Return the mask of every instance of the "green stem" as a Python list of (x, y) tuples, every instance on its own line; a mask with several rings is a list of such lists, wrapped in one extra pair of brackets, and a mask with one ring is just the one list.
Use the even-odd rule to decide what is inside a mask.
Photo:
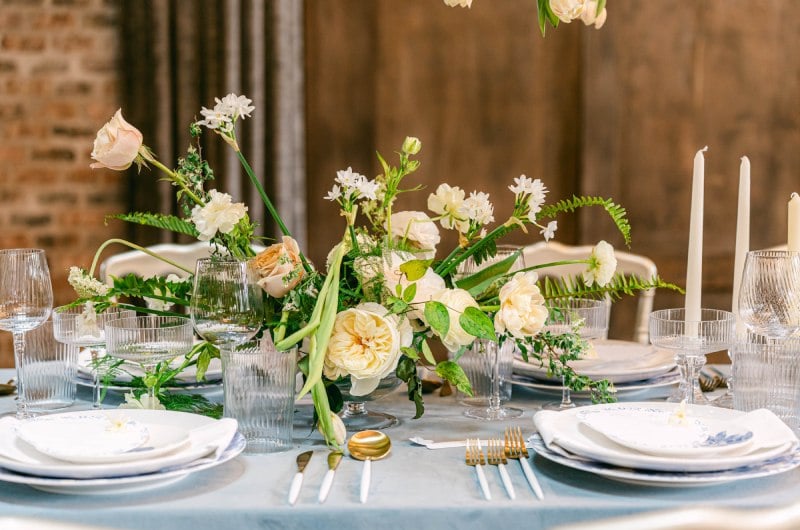
[[(460, 247), (458, 247), (442, 262), (438, 266), (435, 271), (438, 275), (443, 277), (453, 272), (458, 264), (462, 262), (475, 253), (476, 249), (476, 245), (473, 245), (459, 253)], [(507, 228), (505, 224), (501, 224), (495, 228), (481, 240), (492, 240), (500, 236)], [(457, 260), (456, 258), (461, 258)]]
[(204, 203), (185, 183), (176, 172), (172, 171), (153, 157), (146, 159), (156, 167), (168, 175), (170, 180), (178, 185), (182, 190), (185, 193), (198, 205), (204, 205)]
[(103, 243), (98, 249), (94, 257), (89, 273), (90, 276), (93, 276), (101, 253), (108, 246), (113, 243), (118, 243), (143, 252), (170, 265), (190, 274), (194, 274), (194, 271), (187, 268), (179, 264), (161, 256), (144, 247), (138, 245), (122, 239), (112, 238)]

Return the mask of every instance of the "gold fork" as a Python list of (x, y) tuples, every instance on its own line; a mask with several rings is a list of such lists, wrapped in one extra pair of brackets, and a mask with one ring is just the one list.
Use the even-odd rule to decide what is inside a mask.
[(489, 464), (497, 467), (503, 484), (510, 499), (515, 499), (515, 492), (509, 475), (505, 465), (507, 461), (503, 444), (499, 439), (489, 439), (487, 447), (487, 460)]
[(482, 465), (485, 465), (484, 455), (480, 444), (480, 440), (467, 439), (465, 460), (467, 465), (475, 467), (481, 489), (486, 500), (491, 500), (491, 495)]
[(513, 459), (518, 459), (528, 482), (531, 488), (538, 499), (542, 500), (544, 496), (542, 489), (528, 461), (528, 451), (519, 426), (515, 428), (506, 428), (504, 435), (504, 439), (505, 445), (504, 449), (506, 457)]

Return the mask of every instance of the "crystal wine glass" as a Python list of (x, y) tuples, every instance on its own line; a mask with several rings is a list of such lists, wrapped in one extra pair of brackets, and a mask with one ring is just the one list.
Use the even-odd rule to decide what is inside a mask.
[[(554, 300), (550, 305), (550, 315), (543, 330), (558, 335), (574, 333), (584, 340), (588, 341), (605, 338), (608, 328), (609, 311), (607, 300), (572, 298), (570, 299)], [(577, 407), (572, 400), (570, 387), (566, 383), (566, 379), (562, 374), (562, 398), (560, 402), (543, 403), (542, 408), (548, 410), (563, 410)]]
[(650, 314), (649, 328), (652, 345), (675, 351), (675, 361), (680, 370), (682, 378), (678, 392), (666, 401), (673, 402), (685, 401), (690, 404), (709, 404), (708, 399), (701, 392), (698, 379), (700, 370), (705, 363), (705, 355), (712, 352), (724, 350), (733, 345), (736, 338), (735, 331), (735, 317), (732, 312), (713, 309), (701, 309), (699, 321), (686, 321), (685, 308), (659, 310)]
[(401, 384), (401, 380), (393, 372), (380, 381), (377, 388), (368, 394), (356, 396), (350, 393), (351, 387), (349, 377), (340, 380), (335, 383), (342, 393), (344, 408), (340, 415), (348, 430), (352, 432), (369, 429), (380, 430), (397, 425), (400, 421), (394, 416), (385, 412), (367, 409), (367, 402), (374, 401), (386, 396)]
[(29, 417), (26, 399), (23, 368), (23, 360), (25, 349), (25, 333), (43, 324), (50, 316), (53, 304), (52, 284), (44, 251), (39, 249), (0, 249), (0, 329), (11, 332), (13, 336), (15, 363), (17, 370), (17, 386), (18, 392), (16, 418), (21, 419)]
[(253, 338), (260, 328), (263, 318), (263, 291), (257, 283), (257, 274), (250, 263), (231, 259), (205, 258), (197, 261), (192, 298), (190, 304), (190, 315), (195, 329), (200, 336), (222, 348), (232, 348)]
[(114, 357), (138, 363), (142, 366), (145, 372), (145, 379), (150, 405), (155, 404), (157, 384), (147, 384), (148, 375), (152, 375), (157, 364), (188, 353), (192, 350), (194, 336), (191, 320), (184, 317), (148, 315), (129, 318), (119, 318), (107, 322), (105, 328), (107, 353)]
[(750, 332), (772, 339), (783, 339), (796, 334), (800, 328), (800, 252), (770, 250), (748, 251), (745, 261), (739, 296), (738, 315)]
[[(490, 392), (486, 401), (479, 406), (471, 407), (464, 411), (464, 415), (468, 417), (485, 420), (503, 420), (521, 416), (523, 411), (517, 408), (502, 406), (501, 401), (501, 385), (505, 382), (510, 386), (510, 381), (515, 347), (513, 341), (507, 340), (502, 345), (495, 341), (476, 339), (473, 344), (462, 357), (471, 377), (471, 382), (479, 383), (478, 379), (488, 379), (490, 386)], [(458, 276), (463, 277), (476, 273), (496, 263), (517, 255), (515, 259), (509, 268), (509, 274), (522, 269), (524, 265), (520, 247), (511, 245), (499, 245), (497, 249), (495, 255), (478, 265), (471, 259), (465, 260), (458, 271)], [(480, 359), (475, 360), (476, 356), (490, 356), (488, 362), (484, 362)], [(480, 373), (482, 368), (490, 368), (489, 374)], [(486, 386), (475, 384), (476, 388)], [(510, 387), (507, 392), (510, 398)]]
[(131, 318), (136, 316), (135, 311), (116, 307), (109, 307), (104, 312), (97, 314), (91, 302), (85, 305), (72, 307), (58, 307), (53, 313), (53, 331), (56, 340), (62, 343), (87, 349), (91, 356), (91, 361), (93, 396), (93, 408), (97, 409), (102, 408), (101, 389), (100, 379), (101, 361), (106, 341), (105, 336), (105, 327), (107, 322), (120, 318)]

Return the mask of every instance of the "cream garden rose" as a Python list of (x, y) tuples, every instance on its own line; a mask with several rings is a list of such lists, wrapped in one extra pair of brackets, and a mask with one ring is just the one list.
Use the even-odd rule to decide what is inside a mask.
[(404, 240), (410, 243), (417, 248), (424, 251), (430, 251), (434, 253), (441, 239), (438, 228), (428, 215), (423, 212), (417, 211), (401, 211), (392, 214), (390, 218), (391, 234), (395, 240)]
[(204, 206), (196, 205), (191, 212), (191, 219), (199, 233), (198, 240), (203, 241), (209, 241), (219, 232), (225, 234), (230, 233), (238, 222), (244, 217), (248, 209), (243, 203), (233, 203), (230, 195), (213, 189), (209, 191), (209, 200)]
[(415, 295), (410, 303), (410, 308), (407, 317), (414, 319), (423, 319), (424, 303), (434, 299), (435, 294), (446, 288), (445, 280), (434, 272), (433, 268), (428, 267), (422, 277), (412, 282), (407, 277), (400, 268), (404, 263), (417, 258), (411, 254), (398, 252), (393, 252), (384, 259), (377, 258), (381, 264), (381, 270), (386, 291), (393, 294), (397, 291), (395, 286), (400, 285), (403, 292), (411, 283), (415, 284)]
[(581, 16), (586, 8), (587, 0), (550, 0), (550, 7), (553, 13), (564, 23), (568, 23)]
[(413, 338), (413, 332), (407, 319), (392, 314), (380, 304), (367, 302), (337, 314), (324, 362), (323, 372), (326, 377), (333, 380), (350, 375), (351, 381), (350, 395), (361, 396), (371, 393), (377, 387), (381, 379), (387, 376), (395, 369), (401, 353), (401, 348), (410, 346)]
[(255, 257), (252, 262), (260, 278), (257, 282), (262, 289), (274, 298), (282, 298), (301, 281), (305, 274), (300, 256), (299, 246), (293, 238), (283, 235), (282, 242), (271, 245)]
[(106, 168), (114, 170), (124, 170), (130, 167), (139, 154), (143, 141), (142, 133), (124, 119), (119, 108), (110, 120), (97, 133), (91, 156), (95, 163), (90, 164), (90, 168)]
[(432, 299), (441, 303), (447, 308), (450, 322), (449, 328), (446, 336), (440, 338), (445, 347), (450, 351), (456, 351), (462, 347), (470, 344), (474, 341), (475, 337), (464, 330), (459, 323), (459, 319), (462, 313), (469, 307), (479, 307), (477, 303), (471, 295), (466, 290), (460, 289), (451, 289), (445, 288), (433, 294)]
[(495, 330), (498, 334), (509, 333), (516, 338), (520, 339), (536, 335), (543, 327), (548, 317), (548, 311), (545, 306), (544, 299), (536, 283), (538, 278), (535, 272), (517, 272), (499, 291), (500, 308), (496, 313), (494, 319)]

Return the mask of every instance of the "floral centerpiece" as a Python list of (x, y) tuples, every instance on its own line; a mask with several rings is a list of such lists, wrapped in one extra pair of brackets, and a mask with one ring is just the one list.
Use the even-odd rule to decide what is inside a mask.
[[(604, 24), (607, 17), (606, 0), (537, 0), (538, 16), (539, 27), (544, 37), (548, 23), (554, 28), (558, 27), (559, 22), (569, 23), (574, 20), (580, 19), (585, 25), (600, 29)], [(445, 4), (452, 7), (460, 6), (470, 8), (474, 0), (444, 0)]]
[[(98, 132), (92, 154), (93, 166), (122, 170), (134, 165), (157, 168), (175, 188), (184, 216), (136, 212), (111, 217), (195, 237), (212, 245), (214, 253), (254, 262), (266, 300), (261, 329), (280, 350), (300, 346), (305, 383), (299, 395), (311, 392), (322, 433), (332, 447), (342, 443), (339, 418), (333, 413), (343, 404), (336, 380), (350, 378), (350, 395), (363, 396), (375, 390), (380, 380), (393, 372), (407, 384), (409, 398), (416, 404), (416, 418), (423, 413), (422, 385), (417, 368), (422, 363), (468, 395), (471, 389), (457, 359), (476, 339), (514, 341), (526, 360), (542, 363), (576, 389), (590, 388), (598, 400), (610, 400), (608, 383), (592, 381), (573, 372), (566, 363), (580, 356), (587, 345), (574, 334), (556, 335), (541, 331), (549, 315), (548, 300), (567, 297), (601, 297), (656, 287), (672, 287), (658, 278), (644, 279), (615, 274), (614, 248), (602, 240), (587, 259), (568, 262), (586, 264), (585, 272), (577, 277), (541, 281), (536, 271), (555, 264), (529, 264), (524, 270), (508, 273), (518, 254), (466, 274), (459, 274), (468, 259), (480, 265), (495, 254), (497, 240), (515, 230), (537, 230), (546, 241), (557, 231), (556, 215), (586, 206), (599, 206), (608, 213), (627, 243), (631, 237), (624, 209), (607, 198), (577, 197), (546, 205), (547, 187), (538, 179), (519, 176), (507, 187), (513, 196), (513, 209), (506, 220), (495, 225), (495, 211), (488, 194), (442, 183), (427, 198), (428, 212), (395, 210), (397, 196), (422, 189), (405, 182), (421, 165), (415, 158), (423, 144), (412, 136), (402, 143), (395, 166), (378, 154), (382, 173), (371, 179), (348, 168), (338, 172), (326, 198), (337, 206), (344, 221), (341, 240), (331, 249), (325, 264), (313, 265), (301, 251), (239, 148), (235, 130), (237, 121), (252, 116), (251, 100), (232, 94), (201, 110), (203, 118), (189, 127), (196, 140), (205, 128), (219, 135), (235, 152), (282, 233), (282, 238), (258, 254), (252, 248), (254, 229), (245, 205), (209, 186), (214, 174), (202, 158), (200, 147), (191, 147), (174, 169), (167, 168), (143, 143), (142, 133), (124, 120), (120, 111)], [(192, 278), (140, 278), (133, 275), (114, 279), (111, 287), (94, 278), (99, 254), (107, 244), (121, 243), (154, 255), (151, 250), (114, 238), (101, 247), (88, 271), (74, 266), (69, 277), (88, 313), (112, 305), (129, 306), (128, 298), (143, 298), (149, 303), (137, 310), (162, 316), (190, 303)], [(188, 364), (196, 364), (201, 378), (210, 359), (219, 353), (215, 345), (202, 342), (176, 367), (163, 363), (141, 383), (157, 388)], [(448, 252), (440, 252), (440, 229), (457, 231), (459, 244)], [(433, 354), (435, 341), (454, 354), (442, 362)]]

